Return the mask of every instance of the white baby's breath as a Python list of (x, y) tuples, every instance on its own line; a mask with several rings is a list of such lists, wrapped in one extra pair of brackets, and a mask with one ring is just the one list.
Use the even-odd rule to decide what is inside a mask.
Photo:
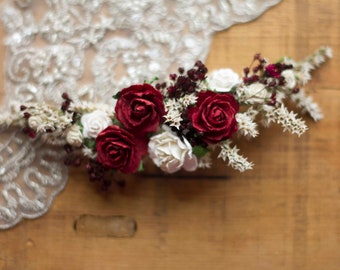
[(286, 83), (285, 87), (292, 89), (296, 86), (296, 80), (294, 71), (290, 69), (284, 71), (280, 74), (285, 78)]
[(92, 149), (85, 146), (82, 149), (82, 151), (83, 155), (91, 159), (96, 159), (97, 155), (97, 153), (92, 150)]
[(242, 156), (238, 154), (239, 149), (236, 146), (232, 147), (231, 145), (231, 141), (228, 140), (220, 144), (221, 150), (217, 158), (221, 158), (224, 162), (228, 160), (228, 165), (232, 167), (232, 168), (241, 172), (252, 169), (253, 167), (253, 163), (248, 161), (247, 159)]
[(331, 48), (326, 46), (323, 47), (322, 46), (320, 50), (324, 51), (324, 53), (327, 58), (331, 58), (333, 57), (333, 53)]
[(211, 152), (209, 152), (204, 155), (204, 156), (199, 158), (198, 161), (198, 168), (206, 169), (211, 168), (212, 164), (212, 161)]
[(51, 108), (47, 104), (43, 103), (28, 103), (24, 112), (30, 115), (28, 119), (28, 126), (37, 132), (42, 134), (46, 132), (61, 132), (72, 126), (73, 118), (73, 112), (63, 112), (58, 109)]
[(323, 117), (321, 110), (316, 102), (314, 102), (312, 97), (310, 96), (306, 96), (304, 89), (300, 89), (299, 92), (294, 94), (290, 96), (292, 101), (296, 103), (298, 108), (301, 108), (303, 113), (306, 112), (312, 117), (314, 121), (318, 121), (322, 119)]
[(71, 145), (72, 146), (79, 147), (82, 145), (83, 141), (83, 137), (81, 133), (80, 128), (78, 125), (75, 125), (71, 126), (67, 133), (66, 138), (67, 143)]
[(169, 126), (175, 127), (178, 129), (180, 126), (180, 122), (183, 120), (181, 116), (182, 113), (181, 112), (183, 108), (183, 104), (174, 99), (170, 99), (165, 102), (165, 109), (167, 113), (164, 115), (165, 121), (165, 123), (169, 124)]
[(314, 68), (312, 64), (308, 62), (303, 62), (300, 67), (300, 69), (296, 74), (298, 80), (304, 85), (308, 83), (311, 79), (312, 78), (310, 73)]
[(81, 114), (91, 113), (91, 112), (99, 110), (104, 112), (111, 118), (113, 118), (114, 114), (114, 106), (109, 106), (108, 104), (96, 103), (84, 101), (80, 101), (82, 102), (74, 102), (70, 104), (69, 110), (74, 111)]
[(193, 105), (195, 104), (197, 100), (197, 96), (193, 93), (191, 94), (187, 94), (182, 97), (183, 98), (178, 99), (178, 103), (182, 105), (181, 107), (184, 108), (188, 107), (189, 105)]
[(332, 56), (332, 52), (331, 48), (327, 47), (321, 47), (311, 55), (299, 63), (295, 64), (294, 67), (294, 71), (299, 82), (300, 81), (304, 86), (311, 78), (311, 71), (312, 71), (318, 67), (324, 62), (325, 62), (327, 58), (331, 58)]
[(245, 113), (246, 113), (248, 117), (249, 117), (254, 121), (256, 117), (259, 113), (259, 111), (255, 109), (253, 108), (255, 107), (250, 106)]
[(166, 111), (177, 110), (181, 110), (183, 107), (181, 103), (180, 103), (175, 99), (168, 99), (167, 101), (166, 99), (165, 105), (165, 109)]
[(288, 111), (288, 110), (282, 103), (280, 106), (276, 107), (265, 105), (262, 108), (265, 113), (265, 118), (263, 121), (264, 125), (267, 126), (272, 122), (279, 124), (283, 127), (283, 132), (287, 131), (293, 134), (300, 136), (308, 129), (304, 121), (300, 118), (298, 118), (296, 113)]
[(164, 115), (165, 121), (165, 123), (167, 123), (172, 127), (177, 127), (175, 128), (179, 129), (181, 121), (183, 120), (181, 116), (181, 112), (178, 110), (174, 108), (174, 109), (169, 110), (165, 116)]
[(250, 116), (247, 115), (247, 113), (237, 113), (236, 116), (236, 118), (238, 126), (238, 133), (244, 135), (242, 136), (251, 137), (256, 137), (259, 133), (257, 129), (257, 125)]

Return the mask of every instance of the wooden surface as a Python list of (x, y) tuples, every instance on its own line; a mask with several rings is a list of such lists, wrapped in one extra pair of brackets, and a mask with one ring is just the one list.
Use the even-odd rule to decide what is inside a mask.
[[(253, 171), (241, 174), (219, 165), (217, 173), (226, 177), (135, 177), (129, 180), (125, 189), (115, 189), (111, 195), (103, 196), (93, 189), (84, 172), (73, 170), (65, 190), (58, 196), (49, 212), (41, 218), (34, 220), (25, 220), (13, 229), (0, 232), (0, 269), (170, 269), (198, 269), (225, 270), (256, 269), (340, 270), (340, 169), (339, 162), (340, 142), (340, 0), (285, 0), (257, 20), (247, 24), (235, 26), (215, 36), (207, 63), (209, 68), (232, 67), (237, 71), (248, 65), (254, 53), (260, 52), (272, 61), (286, 54), (300, 60), (321, 45), (330, 45), (334, 51), (334, 58), (314, 74), (314, 79), (308, 88), (314, 91), (313, 96), (323, 109), (326, 118), (317, 124), (308, 119), (309, 132), (300, 138), (282, 133), (279, 127), (263, 130), (262, 135), (252, 142), (243, 142), (239, 144), (243, 154), (249, 157), (256, 165)], [(98, 228), (105, 228), (107, 217), (120, 215), (120, 222), (126, 218), (137, 224), (137, 232), (134, 225), (129, 227), (133, 231), (124, 238), (92, 233), (82, 233), (81, 228), (87, 224), (82, 218), (84, 214), (103, 216), (98, 221)], [(3, 60), (3, 48), (1, 54)]]

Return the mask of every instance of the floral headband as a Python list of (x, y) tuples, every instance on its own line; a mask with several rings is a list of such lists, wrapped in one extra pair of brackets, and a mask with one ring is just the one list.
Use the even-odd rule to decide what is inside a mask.
[(12, 104), (10, 112), (0, 116), (0, 127), (17, 127), (33, 139), (43, 140), (48, 144), (60, 144), (61, 138), (66, 155), (64, 163), (68, 166), (76, 166), (85, 165), (90, 180), (100, 185), (103, 189), (107, 189), (113, 181), (112, 173), (117, 171), (125, 174), (136, 173), (143, 170), (143, 162), (147, 156), (165, 173), (174, 173), (180, 170), (193, 171), (199, 168), (211, 168), (214, 153), (231, 167), (242, 172), (253, 168), (253, 164), (238, 153), (239, 149), (232, 142), (233, 138), (240, 135), (249, 138), (259, 136), (258, 125), (268, 126), (272, 123), (280, 124), (284, 130), (299, 136), (307, 130), (305, 122), (294, 113), (288, 110), (285, 104), (290, 101), (294, 102), (302, 113), (307, 112), (316, 121), (321, 119), (322, 115), (318, 106), (302, 88), (311, 78), (311, 72), (333, 54), (329, 47), (322, 47), (300, 63), (286, 57), (275, 63), (269, 63), (260, 54), (255, 55), (250, 66), (245, 68), (241, 77), (230, 69), (217, 70), (210, 73), (202, 62), (197, 61), (192, 69), (186, 70), (179, 68), (177, 73), (170, 74), (168, 82), (159, 82), (156, 77), (151, 81), (124, 88), (112, 97), (115, 101), (115, 106), (85, 102), (76, 102), (66, 93), (62, 94), (63, 102), (58, 109), (43, 103)]

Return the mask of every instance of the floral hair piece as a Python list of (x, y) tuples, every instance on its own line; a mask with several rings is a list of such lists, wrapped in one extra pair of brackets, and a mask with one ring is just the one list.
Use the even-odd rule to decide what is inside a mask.
[(47, 144), (62, 144), (66, 152), (65, 164), (78, 166), (85, 164), (90, 180), (100, 184), (104, 189), (112, 183), (111, 172), (134, 173), (143, 170), (143, 159), (148, 156), (156, 166), (167, 173), (174, 173), (180, 170), (193, 171), (199, 168), (209, 168), (212, 164), (212, 154), (218, 149), (217, 158), (220, 158), (233, 168), (242, 172), (253, 168), (253, 164), (238, 153), (239, 149), (232, 142), (233, 137), (240, 135), (250, 138), (258, 136), (258, 124), (268, 126), (272, 123), (281, 124), (283, 130), (301, 136), (307, 129), (305, 122), (284, 105), (289, 101), (293, 101), (302, 112), (307, 112), (316, 122), (322, 118), (322, 114), (318, 106), (302, 88), (311, 78), (311, 72), (332, 55), (331, 48), (322, 47), (300, 63), (286, 57), (275, 63), (269, 63), (260, 54), (255, 55), (251, 65), (245, 68), (241, 77), (230, 69), (221, 69), (209, 73), (205, 65), (198, 60), (190, 70), (179, 68), (177, 73), (170, 74), (168, 82), (158, 82), (157, 78), (152, 81), (134, 85), (121, 90), (113, 98), (117, 101), (114, 108), (107, 105), (84, 102), (74, 102), (67, 93), (62, 94), (63, 102), (58, 109), (43, 103), (12, 104), (10, 113), (0, 116), (0, 126), (19, 127), (31, 138), (44, 140)]

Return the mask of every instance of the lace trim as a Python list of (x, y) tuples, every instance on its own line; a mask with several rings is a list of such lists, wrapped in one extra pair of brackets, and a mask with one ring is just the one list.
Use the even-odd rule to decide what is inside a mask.
[[(250, 0), (246, 1), (228, 0), (176, 0), (172, 1), (158, 0), (47, 0), (43, 1), (18, 0), (5, 2), (1, 10), (1, 15), (7, 34), (4, 41), (8, 49), (6, 60), (5, 110), (10, 110), (10, 100), (26, 103), (30, 101), (38, 102), (42, 101), (60, 105), (62, 92), (68, 92), (73, 100), (89, 100), (97, 102), (111, 100), (111, 96), (122, 88), (135, 83), (152, 79), (153, 73), (164, 77), (174, 68), (180, 66), (189, 67), (198, 59), (205, 60), (213, 33), (227, 28), (234, 24), (251, 20), (258, 16), (271, 6), (277, 4), (281, 0)], [(67, 171), (59, 162), (63, 155), (61, 150), (57, 146), (48, 148), (37, 140), (28, 142), (22, 139), (20, 132), (10, 135), (3, 130), (1, 134), (0, 155), (0, 187), (2, 194), (0, 201), (0, 228), (10, 228), (23, 218), (35, 218), (46, 212), (52, 203), (54, 196), (62, 190), (67, 180)]]

